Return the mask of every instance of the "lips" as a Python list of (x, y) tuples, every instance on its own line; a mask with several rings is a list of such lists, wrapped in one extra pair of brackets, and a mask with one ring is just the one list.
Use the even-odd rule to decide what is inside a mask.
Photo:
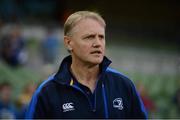
[(89, 53), (93, 54), (101, 54), (103, 53), (99, 50), (96, 50)]

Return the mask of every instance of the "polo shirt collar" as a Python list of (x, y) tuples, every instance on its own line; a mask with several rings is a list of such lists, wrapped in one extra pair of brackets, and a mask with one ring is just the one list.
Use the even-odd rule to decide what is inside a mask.
[[(54, 78), (56, 82), (60, 83), (61, 84), (68, 84), (68, 86), (71, 80), (71, 74), (69, 70), (72, 62), (72, 58), (70, 54), (69, 56), (65, 57), (62, 62), (57, 73), (56, 73)], [(102, 75), (103, 75), (108, 67), (111, 63), (111, 62), (105, 55), (102, 62), (100, 65), (101, 76)]]

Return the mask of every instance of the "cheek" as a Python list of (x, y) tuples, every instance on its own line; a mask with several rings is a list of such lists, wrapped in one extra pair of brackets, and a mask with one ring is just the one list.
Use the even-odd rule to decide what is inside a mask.
[(80, 52), (82, 54), (87, 54), (90, 48), (90, 46), (86, 44), (76, 44), (74, 48), (74, 50)]
[(88, 54), (90, 52), (91, 48), (91, 46), (89, 45), (83, 45), (82, 47), (82, 51), (86, 52), (83, 54)]

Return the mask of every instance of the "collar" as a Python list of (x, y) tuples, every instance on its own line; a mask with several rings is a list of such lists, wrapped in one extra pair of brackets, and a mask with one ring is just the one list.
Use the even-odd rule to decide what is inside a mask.
[[(65, 57), (62, 62), (57, 73), (56, 73), (54, 78), (56, 82), (60, 83), (61, 84), (68, 84), (69, 86), (71, 79), (71, 75), (69, 70), (70, 68), (71, 62), (72, 64), (72, 58), (70, 54), (69, 56)], [(105, 55), (102, 62), (100, 65), (100, 69), (101, 73), (99, 74), (103, 75), (108, 67), (111, 63), (111, 62)]]

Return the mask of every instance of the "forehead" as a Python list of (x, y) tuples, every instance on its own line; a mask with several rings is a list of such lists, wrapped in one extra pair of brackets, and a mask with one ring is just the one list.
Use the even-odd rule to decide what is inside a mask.
[(77, 23), (76, 24), (73, 28), (72, 31), (73, 33), (77, 33), (86, 34), (86, 33), (88, 34), (95, 33), (104, 34), (105, 30), (105, 26), (98, 21), (90, 18), (85, 18), (87, 19), (83, 19), (81, 20)]

